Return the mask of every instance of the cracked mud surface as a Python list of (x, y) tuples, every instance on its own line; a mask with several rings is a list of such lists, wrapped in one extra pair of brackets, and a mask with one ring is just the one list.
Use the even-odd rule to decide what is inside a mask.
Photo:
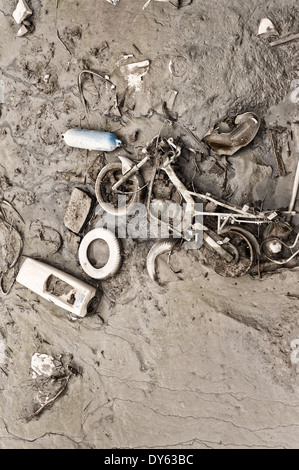
[[(146, 256), (153, 242), (126, 240), (123, 247), (124, 262), (119, 275), (101, 284), (112, 301), (104, 301), (98, 314), (75, 322), (63, 311), (15, 283), (9, 296), (0, 298), (0, 448), (28, 448), (297, 448), (299, 435), (299, 372), (291, 362), (291, 342), (299, 337), (297, 270), (281, 270), (261, 277), (221, 278), (209, 267), (201, 252), (180, 251), (173, 256), (172, 263), (176, 271), (182, 270), (182, 280), (168, 270), (166, 285), (153, 284), (146, 273)], [(77, 84), (78, 73), (85, 69), (108, 74), (117, 88), (114, 93), (103, 81), (87, 79), (84, 85), (84, 95), (89, 104), (89, 128), (113, 131), (122, 139), (133, 156), (160, 130), (165, 119), (149, 112), (153, 108), (159, 113), (172, 90), (178, 91), (174, 109), (184, 127), (164, 125), (164, 130), (180, 135), (188, 146), (198, 150), (198, 143), (183, 129), (188, 128), (200, 139), (219, 120), (248, 110), (256, 113), (264, 120), (254, 143), (228, 159), (227, 177), (209, 171), (217, 159), (211, 156), (198, 161), (200, 174), (196, 173), (196, 161), (183, 165), (182, 172), (199, 188), (239, 204), (263, 202), (264, 208), (283, 208), (288, 205), (296, 163), (289, 158), (285, 162), (288, 172), (286, 177), (274, 177), (275, 169), (268, 128), (274, 122), (290, 131), (289, 124), (298, 118), (298, 106), (285, 105), (293, 80), (298, 78), (298, 42), (270, 49), (269, 42), (256, 36), (260, 18), (270, 17), (282, 36), (297, 31), (297, 2), (290, 0), (245, 3), (239, 0), (196, 1), (180, 10), (168, 4), (153, 1), (144, 12), (142, 0), (121, 0), (116, 7), (103, 0), (79, 2), (60, 0), (57, 25), (61, 39), (70, 52), (56, 39), (55, 2), (29, 1), (34, 13), (35, 32), (23, 38), (16, 38), (17, 27), (12, 18), (13, 7), (0, 0), (0, 79), (5, 85), (5, 102), (0, 109), (0, 195), (11, 201), (23, 217), (25, 225), (16, 217), (16, 223), (24, 238), (24, 255), (41, 259), (95, 285), (83, 272), (76, 256), (65, 241), (67, 232), (63, 220), (74, 185), (94, 194), (94, 183), (88, 172), (98, 153), (68, 147), (60, 137), (69, 127), (88, 127)], [(31, 357), (36, 351), (54, 356), (71, 355), (80, 373), (71, 376), (66, 392), (37, 418), (27, 421), (33, 410), (34, 387), (30, 370)], [(125, 63), (123, 54), (134, 54), (134, 61), (149, 60), (151, 65), (139, 93), (125, 95), (126, 84), (119, 67)], [(122, 120), (114, 107), (115, 93), (128, 111)], [(5, 235), (1, 230), (1, 270), (5, 265)], [(169, 62), (176, 58), (175, 76), (169, 72)], [(72, 173), (75, 179), (58, 177), (58, 173)], [(120, 152), (115, 152), (106, 158), (114, 161)], [(129, 140), (138, 131), (136, 142)]]

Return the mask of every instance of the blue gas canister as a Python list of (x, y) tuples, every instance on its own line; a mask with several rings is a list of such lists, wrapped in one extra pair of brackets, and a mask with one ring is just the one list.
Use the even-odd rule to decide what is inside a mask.
[(114, 150), (122, 145), (122, 141), (118, 137), (112, 133), (93, 130), (75, 129), (69, 129), (62, 137), (68, 146), (84, 149), (110, 152)]

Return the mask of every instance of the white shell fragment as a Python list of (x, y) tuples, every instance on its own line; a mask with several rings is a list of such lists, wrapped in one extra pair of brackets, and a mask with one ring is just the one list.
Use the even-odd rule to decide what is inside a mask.
[(268, 18), (263, 18), (260, 23), (258, 32), (258, 36), (267, 37), (275, 36), (279, 36), (279, 34), (271, 20), (267, 19)]
[(29, 30), (27, 28), (25, 25), (22, 25), (18, 31), (17, 34), (18, 37), (21, 37), (27, 34)]
[(35, 377), (44, 375), (49, 377), (53, 375), (53, 374), (57, 368), (61, 367), (61, 363), (53, 358), (53, 357), (46, 354), (35, 353), (32, 357), (31, 362), (31, 367), (33, 371), (33, 376)]
[(13, 13), (13, 17), (17, 24), (21, 24), (25, 19), (32, 15), (33, 12), (32, 11), (24, 0), (19, 0), (19, 1), (15, 10)]

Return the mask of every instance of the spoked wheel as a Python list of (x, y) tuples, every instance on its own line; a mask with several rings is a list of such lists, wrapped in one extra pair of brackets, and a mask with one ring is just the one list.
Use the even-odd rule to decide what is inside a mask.
[[(113, 185), (122, 178), (122, 163), (112, 163), (105, 166), (98, 175), (95, 186), (95, 190), (97, 199), (102, 208), (109, 213), (120, 216), (126, 213), (129, 214), (131, 207), (132, 209), (133, 204), (141, 201), (143, 195), (141, 190), (143, 183), (143, 181), (140, 175), (134, 175), (131, 177), (119, 187), (117, 191), (112, 190)], [(120, 208), (118, 204), (120, 195), (122, 196)]]
[[(234, 228), (230, 228), (227, 233), (230, 238), (229, 243), (222, 245), (224, 249), (230, 252), (234, 257), (233, 261), (229, 263), (225, 260), (221, 258), (216, 264), (215, 271), (219, 275), (227, 277), (239, 277), (245, 275), (249, 271), (253, 264), (255, 255), (254, 250), (252, 244), (249, 240), (244, 234), (234, 230)], [(233, 249), (229, 245), (233, 245)]]

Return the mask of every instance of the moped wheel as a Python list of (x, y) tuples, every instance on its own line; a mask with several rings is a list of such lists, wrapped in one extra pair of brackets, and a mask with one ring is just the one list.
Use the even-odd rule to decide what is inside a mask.
[[(122, 171), (122, 163), (112, 163), (105, 166), (98, 175), (95, 186), (95, 191), (98, 203), (107, 212), (116, 216), (129, 215), (133, 209), (133, 205), (142, 201), (143, 196), (143, 192), (141, 189), (143, 186), (143, 178), (139, 175), (134, 175), (128, 179), (125, 183), (124, 182), (116, 192), (112, 190), (113, 185), (123, 176)], [(118, 206), (119, 196), (122, 196), (122, 203), (120, 207)]]

